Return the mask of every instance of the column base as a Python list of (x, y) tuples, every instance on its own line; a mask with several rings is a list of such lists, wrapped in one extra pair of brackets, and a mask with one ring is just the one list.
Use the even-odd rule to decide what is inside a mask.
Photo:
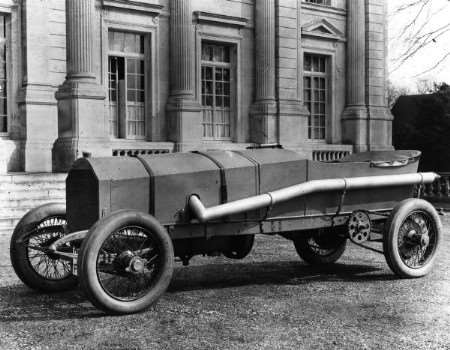
[(177, 151), (184, 149), (190, 149), (190, 145), (199, 144), (201, 141), (203, 136), (202, 127), (203, 118), (202, 117), (200, 104), (196, 100), (190, 99), (185, 99), (171, 98), (168, 103), (166, 108), (168, 116), (168, 137), (169, 141), (176, 142), (175, 149)]
[(368, 107), (369, 121), (368, 129), (369, 131), (369, 149), (374, 151), (383, 150), (393, 150), (392, 141), (392, 125), (393, 117), (391, 113), (388, 108), (384, 107)]
[(251, 142), (258, 144), (268, 144), (279, 143), (279, 127), (277, 113), (277, 105), (275, 100), (265, 100), (256, 102), (252, 105), (250, 113), (250, 136)]
[(53, 149), (52, 162), (53, 160), (53, 170), (57, 172), (67, 172), (71, 167), (74, 161), (79, 158), (84, 156), (103, 157), (112, 156), (110, 143), (110, 139), (91, 139), (69, 138), (59, 138), (55, 143)]
[(28, 84), (19, 91), (18, 97), (19, 113), (22, 125), (24, 126), (19, 132), (18, 137), (20, 140), (24, 172), (52, 172), (52, 150), (53, 144), (58, 136), (58, 123), (57, 104), (55, 98), (55, 89), (49, 85), (41, 84)]
[(0, 174), (5, 174), (8, 172), (18, 172), (24, 170), (23, 165), (23, 148), (21, 144), (23, 142), (16, 140), (4, 139), (0, 139)]
[(26, 140), (24, 143), (24, 172), (52, 172), (53, 168), (52, 161), (52, 156), (53, 140)]
[(307, 141), (308, 133), (308, 117), (309, 113), (306, 108), (301, 102), (280, 100), (279, 121), (279, 143), (285, 147), (288, 147)]
[(342, 119), (342, 139), (344, 144), (352, 144), (354, 147), (354, 152), (363, 152), (369, 150), (368, 139), (368, 114), (366, 106), (347, 106), (344, 111)]
[(71, 78), (65, 81), (56, 94), (58, 102), (58, 138), (54, 144), (52, 157), (53, 167), (54, 171), (67, 171), (75, 160), (83, 155), (83, 151), (94, 156), (111, 156), (109, 144), (107, 120), (105, 120), (104, 105), (105, 93), (102, 87), (96, 83), (95, 79), (89, 78)]

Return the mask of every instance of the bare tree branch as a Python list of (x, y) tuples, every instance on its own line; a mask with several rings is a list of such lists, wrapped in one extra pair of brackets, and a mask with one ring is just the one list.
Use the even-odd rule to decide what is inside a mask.
[[(410, 0), (400, 3), (390, 14), (390, 21), (396, 21), (407, 16), (410, 18), (398, 31), (392, 40), (394, 43), (394, 48), (398, 51), (392, 61), (392, 66), (391, 73), (396, 71), (422, 51), (426, 50), (438, 42), (438, 40), (450, 33), (450, 20), (445, 21), (445, 23), (439, 23), (438, 18), (442, 15), (443, 11), (450, 12), (450, 0), (446, 1), (443, 5), (436, 8), (436, 0)], [(416, 75), (417, 76), (431, 72), (446, 62), (450, 55), (450, 46), (445, 53), (438, 59), (429, 63), (429, 67), (422, 72)]]

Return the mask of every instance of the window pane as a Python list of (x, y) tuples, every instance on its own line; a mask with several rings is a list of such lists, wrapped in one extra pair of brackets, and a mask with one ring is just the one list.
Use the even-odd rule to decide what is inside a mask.
[(136, 94), (135, 90), (128, 90), (127, 93), (127, 100), (130, 101), (135, 101), (136, 99)]
[[(108, 85), (110, 132), (112, 136), (119, 137), (125, 137), (140, 138), (145, 136), (145, 77), (144, 73), (145, 65), (144, 59), (136, 56), (144, 53), (144, 42), (145, 36), (137, 33), (115, 31), (113, 30), (108, 33), (109, 47), (110, 51), (119, 52), (116, 56), (110, 52), (108, 67), (108, 76), (109, 80)], [(119, 106), (118, 101), (126, 101), (125, 106)]]
[(208, 106), (213, 106), (213, 96), (209, 95), (207, 95), (205, 101), (205, 105)]
[(203, 121), (203, 136), (208, 138), (219, 139), (229, 138), (231, 134), (230, 129), (230, 109), (232, 88), (230, 82), (231, 71), (230, 58), (230, 47), (226, 45), (215, 44), (211, 43), (202, 43), (202, 60), (204, 61), (201, 72), (202, 89)]
[(138, 35), (136, 39), (137, 39), (138, 45), (137, 43), (138, 51), (139, 53), (144, 54), (145, 45), (144, 44), (144, 36), (142, 35)]
[(209, 81), (207, 81), (205, 82), (206, 86), (205, 84), (206, 88), (205, 93), (208, 94), (212, 94), (213, 92), (213, 83)]
[(222, 69), (218, 68), (216, 68), (216, 72), (215, 77), (216, 81), (221, 81), (223, 76), (222, 75)]
[(0, 36), (1, 38), (5, 38), (6, 36), (6, 20), (5, 15), (0, 15)]
[(136, 78), (136, 87), (142, 90), (146, 89), (145, 88), (145, 79), (143, 75), (137, 75)]
[(215, 89), (215, 93), (218, 95), (222, 95), (223, 93), (223, 84), (221, 83), (216, 83)]
[(226, 81), (230, 81), (230, 69), (224, 68), (223, 71), (223, 80)]
[(205, 79), (208, 80), (212, 80), (212, 74), (213, 70), (212, 67), (206, 67), (205, 74)]
[(311, 63), (312, 58), (311, 55), (305, 55), (304, 64), (304, 70), (307, 71), (311, 71), (312, 61)]
[(135, 89), (136, 87), (136, 80), (135, 75), (129, 74), (127, 77), (127, 88), (130, 89)]
[(8, 112), (7, 97), (8, 89), (6, 58), (6, 15), (0, 15), (0, 132), (4, 133), (8, 131)]
[(136, 73), (137, 71), (137, 60), (133, 59), (128, 59), (127, 62), (127, 73)]
[(136, 41), (137, 37), (135, 34), (127, 33), (125, 35), (125, 52), (135, 53), (139, 53), (139, 51), (136, 45), (137, 44)]
[(308, 134), (310, 139), (324, 139), (326, 135), (327, 105), (328, 88), (327, 84), (328, 78), (327, 67), (328, 57), (321, 55), (305, 54), (304, 59), (305, 64), (304, 65), (306, 77), (304, 79), (304, 103), (311, 113), (308, 119)]
[(120, 32), (113, 31), (111, 36), (110, 43), (110, 50), (113, 51), (118, 51), (120, 52), (124, 51), (124, 33)]

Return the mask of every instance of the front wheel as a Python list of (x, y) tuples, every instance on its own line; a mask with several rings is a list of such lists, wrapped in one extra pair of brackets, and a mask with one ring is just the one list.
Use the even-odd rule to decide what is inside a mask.
[(107, 312), (115, 314), (122, 314), (139, 312), (151, 305), (162, 295), (169, 285), (173, 273), (174, 253), (172, 242), (165, 228), (152, 216), (132, 210), (120, 210), (98, 221), (89, 232), (81, 247), (78, 263), (81, 285), (91, 302), (97, 307)]
[(303, 233), (299, 233), (293, 240), (295, 248), (298, 254), (303, 260), (311, 265), (325, 265), (334, 263), (341, 257), (345, 250), (346, 246), (346, 235), (345, 237), (346, 227), (335, 227), (333, 228), (323, 228)]
[(385, 226), (383, 245), (385, 257), (388, 264), (392, 271), (401, 277), (411, 278), (424, 276), (430, 272), (434, 263), (436, 256), (442, 237), (442, 225), (437, 212), (429, 202), (419, 199), (406, 199), (398, 204), (393, 210)]
[(41, 291), (48, 292), (59, 292), (73, 289), (77, 284), (77, 279), (71, 272), (71, 264), (67, 261), (62, 259), (48, 250), (48, 246), (60, 238), (65, 234), (66, 216), (65, 204), (55, 203), (48, 203), (31, 210), (20, 220), (15, 229), (11, 238), (10, 247), (10, 256), (13, 268), (21, 281), (31, 288)]

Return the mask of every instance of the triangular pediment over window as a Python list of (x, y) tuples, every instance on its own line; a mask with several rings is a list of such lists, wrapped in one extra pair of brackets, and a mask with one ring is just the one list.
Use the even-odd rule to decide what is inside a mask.
[(324, 19), (318, 20), (305, 24), (302, 28), (302, 35), (324, 39), (341, 41), (345, 41), (345, 37), (343, 33), (332, 24), (328, 21)]

